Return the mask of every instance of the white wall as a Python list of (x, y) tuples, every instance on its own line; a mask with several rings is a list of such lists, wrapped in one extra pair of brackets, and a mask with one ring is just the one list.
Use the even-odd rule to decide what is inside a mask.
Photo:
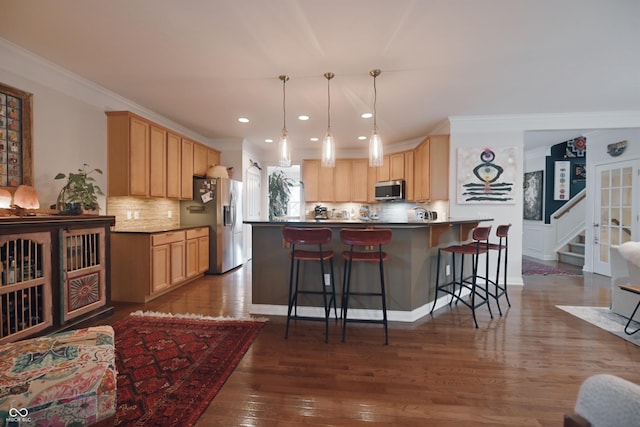
[[(523, 132), (518, 130), (497, 130), (477, 132), (461, 129), (457, 131), (455, 125), (457, 121), (452, 121), (450, 144), (450, 157), (451, 161), (450, 176), (450, 217), (455, 218), (493, 218), (493, 221), (481, 223), (482, 226), (492, 225), (492, 240), (495, 240), (495, 230), (499, 224), (512, 224), (509, 233), (509, 257), (508, 280), (509, 284), (522, 284), (521, 270), (522, 214), (523, 207), (522, 192), (522, 173), (518, 174), (515, 185), (514, 204), (457, 204), (457, 167), (456, 162), (458, 149), (466, 149), (473, 148), (480, 150), (486, 147), (492, 148), (505, 147), (516, 147), (518, 155), (515, 166), (522, 172), (523, 152)], [(490, 267), (490, 271), (495, 271), (495, 267)]]

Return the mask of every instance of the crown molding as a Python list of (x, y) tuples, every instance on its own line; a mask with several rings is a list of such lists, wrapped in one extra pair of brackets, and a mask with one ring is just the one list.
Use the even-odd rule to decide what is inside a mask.
[[(102, 110), (109, 111), (127, 110), (149, 119), (191, 138), (210, 145), (211, 140), (167, 118), (129, 100), (105, 88), (19, 46), (3, 38), (0, 38), (0, 70), (4, 70), (15, 75), (20, 79), (30, 80), (35, 85), (44, 86)], [(28, 88), (24, 90), (34, 91)]]

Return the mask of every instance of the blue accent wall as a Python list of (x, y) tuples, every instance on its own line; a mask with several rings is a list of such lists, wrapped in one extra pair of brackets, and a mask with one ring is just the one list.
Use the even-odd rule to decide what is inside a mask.
[[(549, 225), (551, 215), (565, 204), (578, 193), (584, 189), (586, 185), (586, 181), (583, 175), (577, 174), (580, 170), (580, 166), (586, 166), (586, 139), (581, 137), (554, 145), (550, 150), (551, 155), (546, 157), (545, 168), (545, 174), (546, 180), (544, 186), (545, 201), (544, 206), (544, 213), (545, 223)], [(571, 161), (571, 178), (569, 187), (570, 193), (569, 199), (564, 201), (554, 200), (555, 166), (555, 161)], [(576, 149), (576, 144), (581, 148), (584, 141), (584, 149)]]

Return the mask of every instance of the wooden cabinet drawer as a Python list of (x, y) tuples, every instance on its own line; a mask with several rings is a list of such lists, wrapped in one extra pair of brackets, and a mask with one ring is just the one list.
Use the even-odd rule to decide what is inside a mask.
[(152, 234), (152, 246), (167, 244), (178, 242), (185, 240), (185, 231), (176, 231), (174, 232), (169, 232), (158, 234)]
[(186, 239), (191, 239), (201, 237), (207, 237), (209, 234), (209, 228), (207, 227), (201, 227), (197, 228), (191, 229), (186, 230)]

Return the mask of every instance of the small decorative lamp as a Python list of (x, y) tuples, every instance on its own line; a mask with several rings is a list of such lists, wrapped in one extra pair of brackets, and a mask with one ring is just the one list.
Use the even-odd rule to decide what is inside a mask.
[(213, 165), (208, 168), (208, 169), (206, 173), (206, 177), (209, 178), (229, 178), (228, 171), (226, 167), (222, 165)]

